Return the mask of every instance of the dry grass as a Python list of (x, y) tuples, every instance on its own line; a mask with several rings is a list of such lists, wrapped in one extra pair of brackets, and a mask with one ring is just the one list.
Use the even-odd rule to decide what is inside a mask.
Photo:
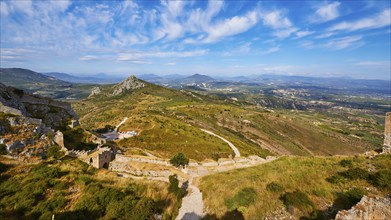
[[(257, 195), (255, 203), (246, 208), (243, 214), (246, 219), (259, 219), (271, 214), (276, 210), (284, 207), (280, 197), (286, 192), (291, 192), (299, 190), (307, 194), (318, 210), (327, 204), (331, 204), (337, 197), (338, 194), (351, 187), (370, 188), (371, 193), (380, 194), (388, 193), (377, 190), (364, 180), (357, 180), (334, 184), (327, 182), (326, 178), (346, 169), (338, 163), (346, 157), (284, 157), (275, 161), (255, 167), (236, 170), (204, 177), (200, 181), (200, 188), (203, 192), (204, 202), (209, 212), (221, 217), (225, 213), (229, 211), (225, 201), (232, 199), (238, 192), (244, 188), (251, 188), (255, 189)], [(347, 157), (353, 161), (354, 166), (361, 167), (365, 169), (373, 166), (383, 170), (388, 164), (390, 170), (391, 165), (391, 156), (371, 160), (360, 157)], [(283, 191), (279, 192), (271, 192), (266, 189), (266, 185), (274, 181), (283, 187)], [(296, 213), (297, 217), (305, 213)]]

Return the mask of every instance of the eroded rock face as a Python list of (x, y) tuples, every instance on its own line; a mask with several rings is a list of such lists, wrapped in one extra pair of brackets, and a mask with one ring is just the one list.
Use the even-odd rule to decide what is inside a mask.
[(36, 95), (30, 94), (22, 90), (2, 84), (0, 82), (0, 112), (13, 115), (29, 117), (30, 118), (41, 119), (44, 124), (49, 127), (57, 127), (65, 125), (72, 119), (78, 119), (76, 114), (71, 107), (72, 106), (68, 103), (54, 100)]
[(335, 219), (338, 220), (367, 220), (371, 219), (382, 220), (391, 219), (391, 198), (387, 197), (383, 198), (372, 196), (364, 196), (359, 203), (351, 208), (352, 209), (339, 211)]
[(97, 95), (101, 93), (101, 91), (100, 87), (94, 87), (91, 91), (90, 95), (87, 97), (89, 98), (93, 96)]
[(131, 91), (135, 89), (144, 87), (145, 85), (145, 84), (132, 75), (120, 83), (114, 86), (113, 88), (114, 90), (112, 94), (113, 96), (120, 95), (127, 91)]

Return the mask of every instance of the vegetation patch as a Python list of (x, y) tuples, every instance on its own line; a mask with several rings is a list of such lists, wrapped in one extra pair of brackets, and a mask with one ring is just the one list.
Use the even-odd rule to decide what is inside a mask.
[(246, 187), (241, 190), (233, 197), (229, 199), (225, 200), (225, 204), (227, 208), (231, 211), (236, 209), (240, 211), (240, 210), (244, 210), (243, 207), (245, 207), (245, 208), (254, 203), (257, 197), (257, 194), (254, 188)]
[(272, 182), (266, 185), (266, 190), (270, 191), (271, 192), (280, 192), (284, 190), (284, 187), (280, 184), (276, 182)]
[(186, 157), (183, 153), (177, 153), (177, 154), (173, 156), (170, 160), (170, 163), (175, 166), (178, 167), (184, 167), (189, 164), (189, 159), (187, 158)]
[(315, 207), (313, 203), (306, 194), (298, 190), (297, 190), (293, 192), (288, 192), (284, 194), (281, 198), (281, 199), (286, 207), (288, 208), (288, 210), (292, 207), (294, 207), (298, 209), (304, 213), (312, 213), (315, 209)]

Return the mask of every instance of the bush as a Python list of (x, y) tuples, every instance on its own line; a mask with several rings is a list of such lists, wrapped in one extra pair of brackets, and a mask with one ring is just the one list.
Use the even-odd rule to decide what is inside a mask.
[(344, 177), (351, 180), (356, 180), (358, 179), (367, 180), (369, 179), (369, 175), (368, 171), (365, 170), (360, 168), (351, 168), (346, 171), (338, 173)]
[(381, 170), (376, 173), (370, 176), (371, 182), (373, 185), (387, 190), (391, 190), (391, 170)]
[(177, 179), (177, 175), (170, 175), (169, 178), (169, 182), (170, 184), (168, 188), (168, 191), (175, 194), (178, 198), (182, 198), (186, 194), (185, 190), (179, 187), (179, 180)]
[(337, 175), (334, 175), (330, 177), (329, 177), (325, 180), (329, 182), (329, 183), (336, 184), (342, 183), (346, 182), (346, 179), (340, 175), (339, 174), (335, 174)]
[(4, 144), (0, 144), (0, 155), (6, 155), (8, 153), (6, 149), (6, 145)]
[(303, 212), (309, 213), (315, 210), (315, 206), (306, 194), (300, 191), (296, 190), (297, 191), (285, 193), (281, 198), (285, 206), (288, 208), (291, 206), (292, 206), (302, 211)]
[(61, 158), (64, 154), (65, 153), (61, 151), (61, 147), (59, 146), (53, 145), (49, 147), (47, 151), (47, 156), (49, 157), (53, 157), (51, 158), (57, 159)]
[(233, 197), (229, 199), (225, 200), (225, 204), (230, 211), (238, 209), (242, 207), (250, 207), (248, 206), (255, 202), (257, 194), (254, 188), (247, 187), (245, 188), (244, 188), (240, 191)]
[(341, 160), (339, 164), (344, 167), (352, 167), (353, 165), (352, 161), (350, 160), (345, 159)]
[(189, 164), (189, 159), (185, 157), (186, 156), (182, 153), (177, 153), (177, 154), (173, 156), (170, 160), (170, 163), (175, 166), (178, 167), (184, 167)]
[(271, 192), (279, 192), (283, 191), (284, 187), (278, 183), (274, 182), (270, 182), (272, 183), (267, 184), (266, 189), (267, 190)]
[(366, 191), (360, 188), (353, 188), (351, 189), (338, 195), (336, 201), (335, 199), (334, 206), (338, 209), (349, 209), (354, 205), (360, 201), (362, 197), (366, 194)]

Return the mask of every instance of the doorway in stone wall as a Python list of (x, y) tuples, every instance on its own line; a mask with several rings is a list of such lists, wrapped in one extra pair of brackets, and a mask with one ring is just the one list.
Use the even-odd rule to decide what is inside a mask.
[(103, 168), (108, 169), (108, 163), (107, 162), (103, 164)]

